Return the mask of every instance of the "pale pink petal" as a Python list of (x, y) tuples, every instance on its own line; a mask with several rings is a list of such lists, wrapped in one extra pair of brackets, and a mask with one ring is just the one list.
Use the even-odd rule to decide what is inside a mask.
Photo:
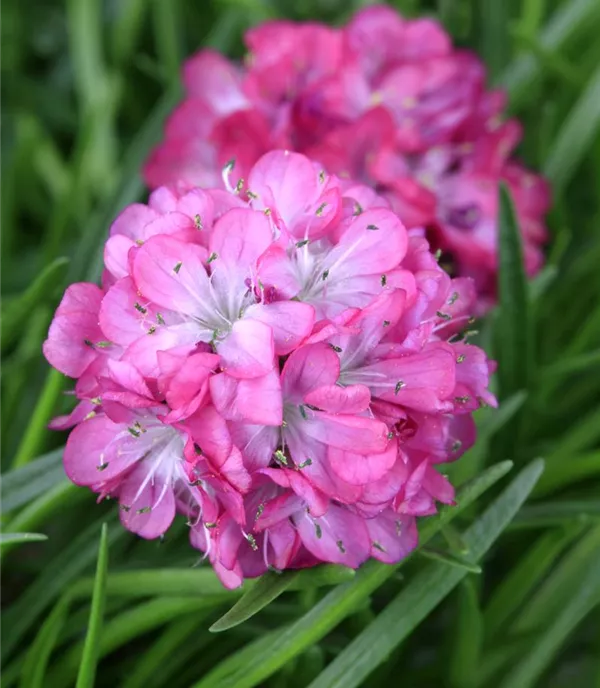
[(307, 304), (299, 302), (291, 302), (279, 301), (267, 304), (255, 304), (246, 309), (245, 317), (262, 322), (270, 327), (273, 333), (275, 352), (278, 356), (285, 356), (300, 346), (305, 339), (309, 336), (312, 330), (315, 317), (314, 308)]
[(210, 390), (214, 405), (227, 420), (251, 424), (258, 424), (268, 426), (280, 426), (282, 422), (283, 405), (279, 375), (276, 370), (271, 370), (268, 374), (250, 379), (236, 379), (223, 373), (212, 376), (210, 380)]
[(217, 351), (221, 359), (222, 370), (230, 376), (240, 379), (249, 379), (263, 376), (273, 369), (274, 361), (274, 349), (273, 332), (269, 326), (256, 320), (246, 318), (235, 322), (228, 336), (217, 344)]
[(50, 364), (69, 377), (78, 378), (84, 371), (98, 356), (95, 346), (98, 342), (105, 341), (105, 337), (98, 324), (98, 314), (103, 294), (100, 288), (95, 285), (87, 283), (77, 283), (68, 287), (58, 307), (49, 329), (48, 337), (43, 345), (43, 352)]

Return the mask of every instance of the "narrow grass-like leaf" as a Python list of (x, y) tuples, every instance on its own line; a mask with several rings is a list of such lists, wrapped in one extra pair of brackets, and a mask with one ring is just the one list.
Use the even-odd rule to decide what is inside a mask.
[(0, 533), (0, 549), (3, 549), (5, 546), (13, 544), (21, 544), (29, 542), (38, 542), (47, 540), (48, 538), (45, 534), (35, 533)]
[(20, 295), (6, 304), (2, 309), (2, 322), (1, 345), (2, 351), (13, 342), (20, 333), (24, 323), (30, 316), (33, 308), (44, 302), (48, 302), (51, 298), (55, 289), (63, 282), (65, 274), (65, 267), (69, 262), (67, 258), (62, 257), (55, 260), (45, 267), (28, 288)]
[(2, 475), (0, 509), (3, 514), (11, 511), (26, 504), (44, 492), (52, 488), (57, 484), (66, 481), (61, 462), (63, 450), (62, 448), (51, 452), (19, 468)]
[(459, 568), (471, 573), (480, 574), (482, 569), (479, 565), (472, 562), (467, 558), (456, 554), (428, 547), (424, 547), (419, 550), (419, 553), (426, 558), (447, 564), (449, 566)]
[[(572, 0), (561, 5), (553, 15), (540, 33), (539, 42), (543, 49), (550, 52), (557, 51), (574, 35), (582, 28), (594, 21), (600, 14), (600, 7), (596, 0)], [(518, 105), (527, 94), (530, 87), (539, 76), (541, 69), (539, 62), (531, 55), (517, 57), (515, 62), (507, 67), (500, 80), (501, 84), (508, 89), (512, 106)]]
[(572, 521), (586, 522), (600, 519), (600, 499), (581, 499), (579, 500), (560, 500), (531, 504), (524, 507), (514, 522), (513, 528), (536, 528), (552, 526), (559, 526)]
[[(223, 601), (236, 599), (239, 595), (257, 585), (261, 579), (245, 581), (243, 589), (228, 590), (224, 588), (211, 567), (198, 567), (200, 568), (144, 569), (111, 573), (107, 581), (107, 594), (111, 596), (120, 596), (136, 598), (163, 595), (166, 590), (177, 591), (178, 596), (219, 596)], [(292, 578), (289, 585), (289, 590), (301, 590), (307, 587), (319, 587), (333, 585), (353, 579), (355, 574), (353, 570), (346, 567), (334, 565), (324, 565), (300, 571), (297, 576)], [(94, 582), (93, 578), (83, 578), (72, 587), (73, 598), (85, 598), (91, 594)]]
[(546, 469), (534, 492), (535, 497), (543, 496), (577, 482), (587, 478), (600, 477), (600, 451), (567, 457), (554, 457), (546, 462)]
[(503, 184), (500, 190), (499, 217), (499, 272), (498, 285), (500, 309), (495, 334), (497, 349), (496, 353), (499, 365), (498, 372), (501, 399), (506, 398), (522, 389), (527, 389), (532, 365), (528, 289), (524, 266), (520, 232), (513, 204), (507, 189)]
[(476, 586), (472, 578), (466, 577), (459, 586), (458, 593), (458, 611), (456, 622), (452, 624), (449, 630), (452, 638), (450, 654), (449, 673), (449, 684), (454, 688), (474, 688), (477, 684), (477, 674), (483, 639), (483, 619), (479, 603), (479, 598)]
[[(85, 530), (65, 549), (49, 563), (35, 581), (26, 590), (15, 603), (2, 614), (2, 624), (5, 629), (10, 628), (10, 633), (5, 634), (1, 649), (3, 660), (17, 647), (33, 623), (62, 591), (93, 562), (97, 552), (95, 537), (98, 531), (98, 521)], [(124, 529), (113, 528), (108, 538), (110, 544), (126, 534)]]
[(591, 352), (572, 357), (568, 357), (561, 360), (545, 369), (543, 373), (544, 378), (551, 377), (561, 377), (566, 375), (589, 370), (591, 367), (600, 365), (600, 350), (596, 350)]
[(534, 595), (527, 605), (521, 607), (520, 612), (511, 629), (516, 633), (538, 632), (548, 626), (572, 596), (573, 589), (579, 586), (585, 574), (589, 569), (594, 558), (600, 551), (600, 525), (590, 530), (569, 550), (542, 585), (536, 590)]
[[(106, 656), (136, 638), (175, 619), (185, 615), (212, 609), (223, 603), (223, 598), (217, 599), (210, 598), (170, 597), (165, 596), (143, 603), (112, 618), (103, 628), (99, 649), (99, 658)], [(82, 650), (82, 643), (71, 648), (68, 654), (56, 668), (56, 673), (51, 675), (51, 681), (48, 685), (64, 685), (70, 683), (77, 669)]]
[(558, 193), (566, 187), (584, 156), (588, 153), (600, 126), (600, 65), (592, 76), (587, 86), (573, 107), (569, 115), (562, 125), (556, 137), (554, 145), (548, 156), (545, 167), (545, 172), (552, 182), (554, 191)]
[(296, 570), (279, 573), (269, 572), (263, 575), (257, 583), (240, 598), (232, 608), (212, 625), (209, 630), (213, 632), (219, 632), (227, 630), (238, 625), (257, 613), (275, 599), (286, 590), (297, 575)]
[(540, 629), (540, 633), (523, 655), (520, 662), (510, 671), (501, 684), (501, 688), (533, 688), (553, 657), (568, 636), (574, 629), (600, 602), (600, 548), (597, 548), (590, 560), (582, 580), (576, 585), (570, 586), (568, 597), (557, 611), (555, 616), (549, 618), (547, 627)]
[(40, 395), (34, 409), (30, 420), (24, 433), (13, 462), (15, 468), (23, 465), (34, 459), (37, 454), (44, 449), (45, 440), (49, 432), (47, 426), (55, 411), (56, 401), (66, 384), (65, 376), (53, 368), (48, 374)]
[(203, 625), (208, 612), (195, 612), (172, 623), (147, 650), (139, 659), (133, 668), (124, 679), (122, 688), (145, 688), (152, 683), (156, 684), (156, 673), (162, 671), (164, 667), (172, 664), (173, 654), (180, 646), (193, 637), (196, 652), (200, 649), (198, 641), (198, 631)]
[(93, 688), (95, 680), (96, 669), (99, 653), (99, 645), (103, 623), (106, 594), (106, 581), (108, 570), (108, 534), (106, 522), (102, 525), (94, 588), (91, 604), (90, 617), (76, 684), (76, 688)]
[[(248, 688), (259, 685), (292, 658), (297, 656), (318, 641), (361, 605), (378, 587), (395, 573), (403, 562), (396, 566), (384, 565), (371, 560), (358, 570), (354, 580), (336, 587), (306, 614), (296, 622), (267, 635), (248, 645), (234, 655), (218, 665), (196, 684), (194, 688), (210, 688), (217, 685), (221, 688)], [(441, 528), (474, 502), (478, 497), (507, 473), (512, 466), (511, 462), (505, 461), (490, 468), (458, 490), (455, 507), (443, 507), (438, 515), (427, 520), (420, 528), (420, 544), (424, 546)]]
[(21, 675), (20, 688), (44, 688), (46, 675), (46, 670), (53, 648), (66, 621), (69, 609), (69, 599), (67, 595), (58, 601), (52, 611), (44, 621), (38, 633), (28, 649)]
[[(468, 573), (465, 569), (451, 568), (443, 564), (434, 564), (419, 572), (400, 593), (367, 628), (363, 631), (331, 662), (322, 674), (311, 684), (309, 688), (354, 688), (362, 685), (367, 676), (388, 657), (391, 651), (408, 636), (411, 632)], [(543, 461), (538, 459), (522, 470), (512, 482), (465, 533), (463, 538), (470, 548), (474, 560), (480, 559), (497, 539), (525, 501), (543, 470)]]
[(582, 525), (576, 525), (546, 533), (530, 546), (527, 551), (508, 573), (494, 592), (484, 612), (485, 630), (487, 638), (493, 638), (519, 610), (565, 549), (582, 530)]
[(179, 0), (153, 0), (152, 5), (154, 24), (154, 32), (157, 50), (165, 72), (171, 82), (177, 82), (179, 78), (179, 69), (181, 60), (180, 51), (181, 40), (179, 34), (179, 23), (180, 5)]

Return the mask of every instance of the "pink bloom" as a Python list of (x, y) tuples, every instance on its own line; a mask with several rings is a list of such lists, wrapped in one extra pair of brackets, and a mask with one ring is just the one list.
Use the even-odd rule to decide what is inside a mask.
[[(146, 163), (144, 174), (150, 187), (181, 182), (213, 186), (219, 183), (221, 167), (232, 158), (236, 159), (235, 178), (256, 194), (261, 182), (248, 177), (255, 162), (273, 148), (296, 150), (319, 162), (327, 172), (370, 185), (390, 205), (408, 229), (424, 228), (433, 247), (448, 253), (455, 273), (473, 278), (479, 299), (476, 311), (484, 311), (495, 301), (497, 262), (497, 198), (500, 181), (511, 188), (522, 232), (528, 273), (534, 275), (544, 262), (541, 248), (547, 237), (543, 219), (551, 201), (546, 183), (509, 157), (521, 136), (520, 126), (513, 120), (503, 121), (504, 93), (485, 90), (485, 67), (474, 54), (453, 48), (449, 37), (435, 21), (427, 19), (406, 20), (388, 6), (374, 6), (358, 11), (346, 26), (337, 29), (314, 23), (267, 22), (248, 31), (245, 38), (249, 53), (242, 67), (207, 49), (190, 58), (182, 73), (187, 96), (172, 115), (166, 127), (165, 138)], [(307, 183), (306, 194), (297, 195), (288, 212), (298, 218), (315, 204), (315, 182)], [(318, 233), (331, 218), (323, 215), (309, 232)], [(334, 200), (323, 198), (331, 215), (337, 210)]]
[[(122, 524), (143, 538), (160, 537), (179, 513), (188, 520), (191, 544), (202, 551), (225, 586), (233, 587), (270, 569), (300, 568), (328, 562), (357, 567), (372, 556), (390, 564), (408, 555), (417, 543), (416, 518), (436, 512), (438, 502), (453, 503), (454, 490), (437, 465), (458, 458), (475, 440), (471, 413), (481, 404), (496, 404), (487, 386), (493, 367), (483, 352), (463, 338), (475, 297), (470, 278), (451, 279), (439, 266), (420, 230), (408, 232), (387, 201), (366, 186), (325, 173), (320, 165), (297, 153), (273, 150), (248, 170), (247, 182), (233, 184), (231, 165), (224, 170), (226, 189), (195, 189), (184, 183), (154, 190), (147, 205), (136, 204), (124, 210), (113, 225), (106, 246), (103, 288), (88, 284), (71, 285), (57, 310), (43, 349), (51, 364), (75, 378), (76, 408), (53, 423), (58, 430), (73, 426), (64, 455), (65, 470), (72, 482), (119, 501)], [(237, 104), (235, 74), (232, 83), (213, 82), (216, 95)]]

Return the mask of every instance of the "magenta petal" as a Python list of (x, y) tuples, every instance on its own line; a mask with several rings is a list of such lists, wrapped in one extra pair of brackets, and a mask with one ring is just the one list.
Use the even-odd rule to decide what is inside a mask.
[(119, 489), (120, 513), (121, 522), (129, 530), (146, 539), (154, 539), (165, 533), (171, 525), (175, 515), (175, 500), (172, 486), (160, 479), (148, 479), (149, 466), (144, 462), (140, 462), (127, 477)]
[(299, 302), (290, 302), (281, 301), (268, 304), (258, 304), (250, 306), (245, 313), (246, 317), (259, 321), (269, 326), (273, 332), (275, 352), (278, 356), (287, 355), (300, 346), (305, 339), (309, 336), (312, 330), (315, 318), (314, 308), (307, 304)]
[(279, 377), (277, 371), (273, 370), (264, 376), (243, 380), (238, 380), (223, 373), (215, 375), (210, 379), (210, 388), (213, 402), (220, 413), (228, 420), (246, 423), (254, 423), (269, 426), (279, 426), (282, 422), (283, 405)]
[(206, 250), (198, 245), (185, 243), (166, 235), (158, 235), (148, 240), (136, 253), (133, 270), (135, 283), (139, 291), (158, 306), (190, 315), (200, 314), (212, 301), (208, 277), (204, 265)]
[(371, 394), (369, 388), (363, 385), (352, 385), (345, 387), (341, 387), (337, 385), (327, 385), (318, 388), (308, 393), (304, 398), (304, 402), (319, 408), (330, 413), (337, 414), (353, 414), (363, 412), (369, 407), (371, 399)]
[(386, 451), (378, 454), (361, 455), (350, 451), (345, 451), (335, 447), (330, 447), (328, 454), (329, 461), (334, 471), (340, 478), (353, 485), (366, 485), (382, 478), (394, 466), (397, 455), (397, 444), (392, 441)]
[(387, 427), (384, 423), (367, 417), (351, 415), (337, 415), (324, 413), (314, 413), (314, 419), (306, 422), (305, 434), (327, 445), (348, 451), (353, 451), (364, 455), (372, 453), (381, 453), (387, 448), (389, 440)]
[(221, 358), (223, 371), (233, 377), (241, 379), (248, 379), (260, 377), (272, 370), (274, 363), (274, 345), (272, 329), (267, 325), (251, 318), (245, 318), (234, 323), (230, 333), (224, 340), (218, 343), (217, 350)]
[(283, 393), (288, 401), (301, 404), (308, 393), (315, 388), (326, 385), (331, 385), (338, 381), (340, 369), (339, 359), (335, 352), (325, 344), (314, 344), (301, 347), (292, 353), (285, 363), (281, 377)]
[(372, 543), (371, 556), (385, 563), (393, 564), (398, 562), (410, 554), (416, 547), (418, 543), (418, 534), (414, 517), (405, 515), (398, 515), (390, 509), (373, 518), (365, 520)]
[(126, 426), (112, 422), (104, 415), (98, 415), (77, 425), (69, 436), (64, 452), (63, 461), (66, 474), (71, 481), (78, 485), (90, 486), (110, 480), (118, 476), (130, 466), (143, 456), (146, 450), (144, 446), (140, 445), (137, 455), (131, 452), (127, 455), (119, 455), (117, 444), (113, 441), (121, 433), (126, 432)]
[(259, 258), (270, 245), (273, 239), (273, 233), (268, 219), (264, 214), (248, 208), (234, 208), (222, 216), (216, 223), (210, 235), (210, 253), (217, 256), (214, 262), (214, 270), (218, 271), (221, 265), (225, 266), (228, 271), (237, 270), (247, 271), (250, 266), (254, 266)]
[(322, 561), (340, 564), (355, 568), (359, 566), (369, 557), (371, 548), (369, 536), (364, 520), (355, 514), (343, 508), (331, 505), (325, 515), (320, 518), (313, 518), (303, 510), (293, 517), (303, 543), (307, 549)]
[(50, 364), (69, 377), (79, 377), (98, 355), (93, 345), (106, 339), (98, 325), (98, 314), (102, 298), (102, 290), (95, 285), (87, 283), (77, 283), (68, 287), (58, 307), (49, 329), (48, 337), (43, 345), (43, 352)]

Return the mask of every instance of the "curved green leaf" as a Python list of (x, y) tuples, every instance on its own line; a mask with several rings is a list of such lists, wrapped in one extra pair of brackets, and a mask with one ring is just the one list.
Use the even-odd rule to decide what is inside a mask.
[[(195, 688), (211, 688), (217, 684), (220, 688), (248, 688), (259, 685), (292, 658), (297, 656), (318, 641), (361, 605), (376, 589), (399, 569), (404, 562), (394, 566), (384, 565), (372, 560), (361, 567), (352, 581), (336, 587), (305, 615), (296, 622), (266, 635), (251, 643), (221, 663), (195, 684)], [(458, 490), (455, 507), (443, 507), (438, 515), (423, 522), (420, 532), (420, 543), (424, 546), (441, 528), (474, 502), (478, 497), (508, 472), (512, 466), (511, 461), (505, 461), (490, 468)]]
[(5, 546), (30, 542), (44, 541), (48, 539), (46, 535), (38, 533), (2, 533), (0, 536), (0, 549), (3, 549)]
[[(354, 688), (362, 685), (367, 676), (388, 657), (395, 647), (407, 637), (411, 632), (467, 574), (467, 570), (434, 563), (417, 574), (383, 612), (342, 651), (310, 686), (310, 688)], [(527, 498), (543, 470), (543, 461), (538, 459), (522, 470), (511, 483), (464, 534), (464, 538), (475, 561), (481, 558), (500, 535)]]
[(280, 573), (270, 572), (263, 575), (256, 584), (251, 587), (236, 603), (232, 608), (212, 625), (209, 630), (213, 632), (225, 631), (238, 625), (257, 613), (284, 592), (298, 575), (296, 571), (288, 571)]

